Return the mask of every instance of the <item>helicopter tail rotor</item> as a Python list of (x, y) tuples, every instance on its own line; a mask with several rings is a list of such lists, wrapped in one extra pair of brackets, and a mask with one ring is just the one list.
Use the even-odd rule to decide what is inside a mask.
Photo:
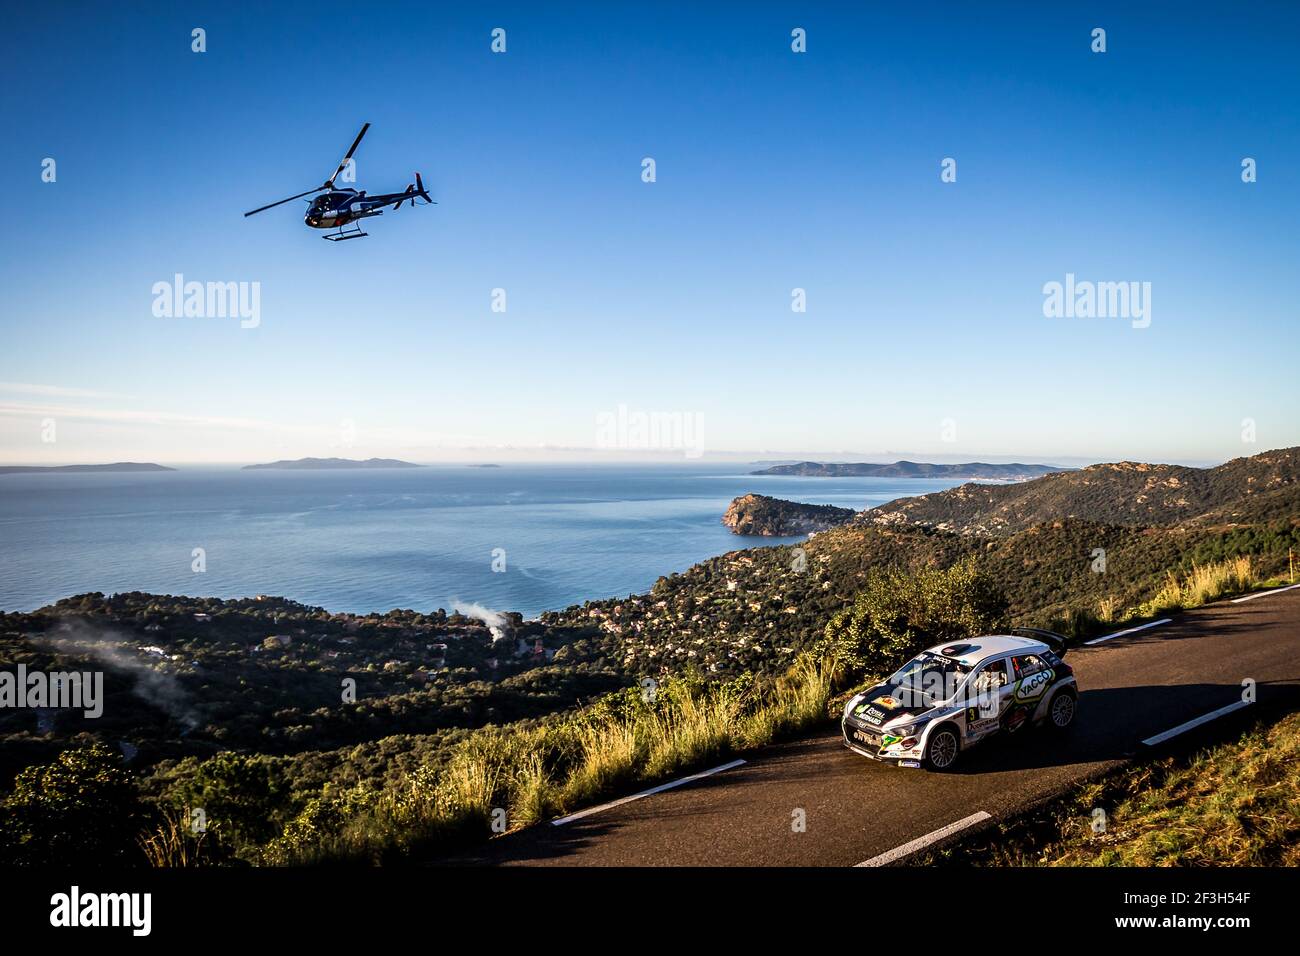
[[(424, 185), (420, 173), (416, 171), (415, 175), (416, 183), (414, 188), (417, 194), (429, 204), (437, 204), (432, 200)], [(409, 192), (413, 187), (408, 187)]]

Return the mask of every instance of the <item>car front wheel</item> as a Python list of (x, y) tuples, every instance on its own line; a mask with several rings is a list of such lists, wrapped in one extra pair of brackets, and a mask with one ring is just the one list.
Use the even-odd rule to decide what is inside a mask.
[(950, 726), (943, 726), (936, 729), (931, 735), (927, 744), (925, 756), (926, 765), (930, 770), (942, 772), (950, 769), (956, 762), (960, 747), (960, 743), (955, 730)]

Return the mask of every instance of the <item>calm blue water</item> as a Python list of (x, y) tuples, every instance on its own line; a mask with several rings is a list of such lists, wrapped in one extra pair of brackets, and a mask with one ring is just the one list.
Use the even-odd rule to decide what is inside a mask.
[[(400, 607), (426, 611), (464, 601), (531, 615), (583, 601), (646, 591), (658, 577), (727, 551), (797, 539), (744, 538), (731, 534), (719, 521), (731, 499), (746, 492), (858, 508), (953, 486), (956, 482), (862, 478), (750, 477), (745, 466), (685, 464), (672, 466), (504, 466), (494, 469), (447, 466), (392, 471), (282, 472), (192, 468), (170, 473), (0, 476), (0, 609), (30, 610), (77, 593), (127, 591), (230, 597), (272, 594), (337, 611), (368, 612)], [(206, 549), (207, 572), (191, 571), (191, 551)], [(492, 572), (492, 551), (506, 549), (506, 572)]]

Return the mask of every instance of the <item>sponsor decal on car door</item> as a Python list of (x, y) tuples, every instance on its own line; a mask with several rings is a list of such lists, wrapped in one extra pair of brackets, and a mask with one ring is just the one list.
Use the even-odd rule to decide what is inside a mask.
[(968, 740), (976, 740), (996, 732), (1001, 726), (1000, 716), (1010, 704), (1014, 689), (1009, 680), (1007, 660), (989, 661), (976, 675), (973, 682), (974, 702), (966, 709), (966, 736)]

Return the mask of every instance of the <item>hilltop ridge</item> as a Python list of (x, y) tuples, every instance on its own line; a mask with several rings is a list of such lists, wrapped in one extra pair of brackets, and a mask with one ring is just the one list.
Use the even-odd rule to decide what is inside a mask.
[(966, 484), (945, 491), (898, 499), (860, 513), (859, 523), (882, 525), (912, 525), (965, 534), (1003, 536), (1051, 521), (1071, 518), (1117, 525), (1164, 526), (1197, 519), (1227, 521), (1295, 514), (1300, 496), (1300, 448), (1286, 448), (1231, 460), (1212, 469), (1128, 461), (1097, 464), (1075, 471), (1056, 472), (1015, 485)]
[(824, 463), (809, 461), (771, 466), (751, 473), (755, 475), (780, 476), (937, 478), (958, 478), (1004, 480), (1023, 480), (1066, 469), (1057, 466), (1041, 464), (972, 462), (959, 464), (939, 464), (901, 460), (891, 463), (842, 463), (836, 462)]
[(243, 470), (314, 470), (361, 469), (419, 468), (423, 466), (417, 464), (394, 459), (373, 458), (362, 460), (339, 458), (318, 458), (308, 457), (294, 460), (281, 460), (268, 463), (243, 466)]

